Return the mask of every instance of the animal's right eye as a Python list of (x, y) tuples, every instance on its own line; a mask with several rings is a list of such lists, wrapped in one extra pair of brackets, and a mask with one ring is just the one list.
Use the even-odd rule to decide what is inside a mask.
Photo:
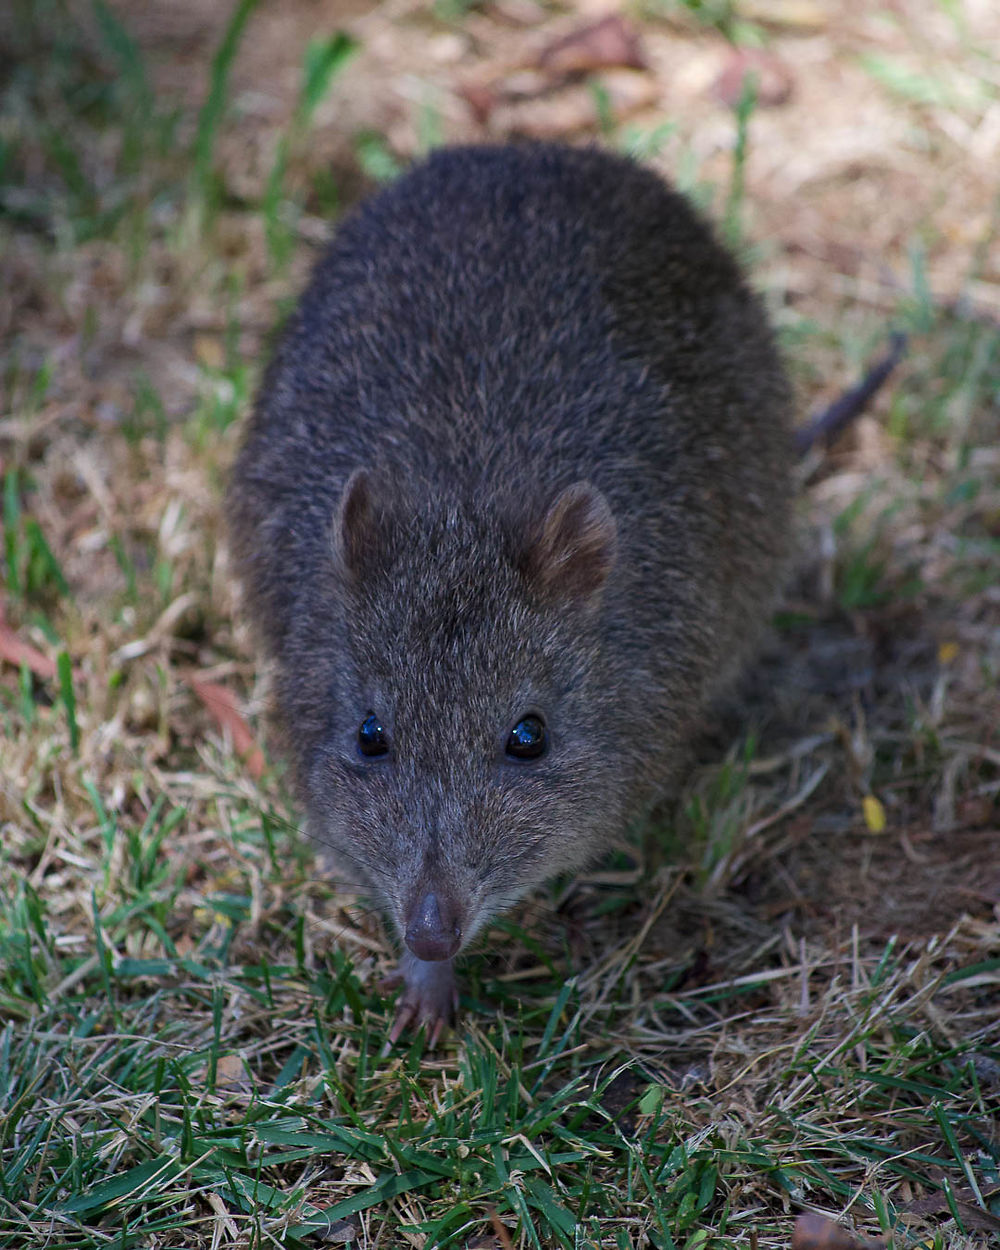
[(369, 713), (359, 726), (357, 736), (358, 748), (361, 754), (367, 757), (375, 757), (382, 756), (388, 753), (389, 747), (388, 739), (384, 729), (377, 716), (373, 713)]
[(510, 732), (505, 749), (508, 756), (518, 760), (534, 760), (545, 754), (548, 747), (548, 736), (544, 722), (538, 715), (528, 715), (517, 722)]

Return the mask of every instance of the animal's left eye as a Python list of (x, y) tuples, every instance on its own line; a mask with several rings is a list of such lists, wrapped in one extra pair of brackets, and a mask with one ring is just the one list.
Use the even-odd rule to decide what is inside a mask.
[(534, 760), (543, 755), (548, 747), (548, 735), (544, 722), (539, 716), (529, 715), (518, 721), (509, 734), (506, 746), (506, 754), (514, 759), (523, 760)]
[(375, 757), (387, 754), (389, 749), (388, 738), (382, 725), (374, 713), (369, 713), (359, 726), (357, 736), (358, 750), (367, 757)]

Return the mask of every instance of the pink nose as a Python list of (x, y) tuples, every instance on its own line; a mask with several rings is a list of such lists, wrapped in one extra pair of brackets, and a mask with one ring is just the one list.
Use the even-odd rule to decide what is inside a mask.
[(440, 900), (435, 893), (429, 892), (422, 897), (409, 912), (405, 934), (406, 947), (419, 959), (432, 962), (445, 961), (457, 953), (461, 944), (461, 930), (454, 908), (449, 905), (447, 899)]

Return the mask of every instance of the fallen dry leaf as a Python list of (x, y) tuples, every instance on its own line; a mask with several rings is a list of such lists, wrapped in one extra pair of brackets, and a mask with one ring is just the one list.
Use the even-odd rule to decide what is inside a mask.
[(489, 1214), (494, 1233), (504, 1250), (513, 1250), (513, 1242), (509, 1231), (506, 1226), (501, 1220), (495, 1209), (491, 1208)]
[(762, 107), (775, 107), (785, 104), (791, 97), (794, 85), (794, 77), (789, 67), (775, 55), (762, 49), (740, 48), (730, 52), (722, 69), (715, 81), (712, 89), (714, 96), (730, 108), (735, 108), (741, 100), (747, 79), (752, 77), (755, 81), (755, 102)]
[(254, 780), (259, 780), (265, 769), (264, 755), (238, 708), (235, 697), (227, 688), (217, 683), (206, 681), (192, 674), (189, 679), (189, 683), (210, 714), (222, 728), (230, 733), (235, 753), (243, 761), (247, 771)]
[(803, 1213), (796, 1219), (792, 1240), (792, 1250), (885, 1250), (885, 1239), (873, 1239), (857, 1236), (825, 1216), (815, 1213)]
[(743, 0), (740, 13), (742, 20), (777, 27), (782, 27), (791, 31), (805, 34), (825, 29), (829, 21), (829, 15), (822, 5), (811, 0)]
[(503, 22), (515, 27), (535, 27), (547, 17), (545, 7), (536, 0), (491, 0), (488, 9), (491, 15)]
[(483, 83), (469, 81), (456, 85), (456, 92), (468, 105), (475, 121), (480, 125), (484, 125), (499, 102), (500, 97), (497, 91)]
[(37, 676), (44, 679), (53, 679), (57, 672), (56, 663), (34, 647), (20, 639), (16, 632), (7, 624), (2, 604), (0, 604), (0, 659), (18, 667), (24, 665)]
[[(483, 64), (475, 74), (455, 86), (456, 93), (466, 101), (479, 125), (491, 120), (495, 111), (504, 105), (524, 105), (538, 100), (538, 124), (520, 116), (521, 109), (510, 109), (496, 128), (504, 134), (512, 130), (537, 136), (563, 134), (600, 121), (592, 107), (580, 107), (579, 99), (593, 100), (590, 92), (578, 80), (603, 70), (602, 84), (610, 96), (623, 95), (622, 87), (614, 85), (614, 74), (644, 83), (623, 88), (629, 100), (639, 95), (644, 103), (654, 100), (659, 93), (655, 84), (644, 72), (647, 66), (636, 31), (623, 18), (613, 15), (580, 27), (546, 44), (533, 60), (517, 59)], [(567, 96), (573, 101), (565, 105)]]
[[(975, 1193), (969, 1188), (952, 1191), (952, 1201), (957, 1208), (967, 1231), (1000, 1232), (1000, 1218), (980, 1206)], [(921, 1216), (941, 1216), (948, 1219), (952, 1210), (948, 1197), (943, 1191), (937, 1191), (925, 1197), (911, 1202), (898, 1208), (902, 1213)], [(983, 1200), (995, 1199), (1000, 1191), (996, 1189), (982, 1193)]]
[(348, 1220), (340, 1220), (316, 1230), (316, 1234), (325, 1245), (335, 1244), (344, 1245), (348, 1244), (359, 1239), (359, 1230), (358, 1225)]
[[(590, 85), (585, 83), (575, 83), (541, 98), (508, 101), (497, 104), (490, 116), (490, 128), (494, 133), (505, 135), (517, 134), (539, 139), (556, 139), (593, 127), (600, 122), (600, 106)], [(618, 69), (601, 74), (599, 81), (609, 112), (617, 123), (657, 103), (659, 99), (659, 87), (649, 75), (634, 70)]]
[(224, 1054), (218, 1058), (216, 1065), (216, 1080), (217, 1086), (223, 1089), (236, 1091), (249, 1090), (252, 1086), (245, 1062), (239, 1054)]
[(546, 45), (538, 56), (538, 66), (554, 77), (566, 77), (590, 73), (599, 69), (622, 66), (637, 69), (645, 69), (647, 64), (642, 52), (638, 33), (622, 16), (610, 15), (602, 20), (580, 27)]

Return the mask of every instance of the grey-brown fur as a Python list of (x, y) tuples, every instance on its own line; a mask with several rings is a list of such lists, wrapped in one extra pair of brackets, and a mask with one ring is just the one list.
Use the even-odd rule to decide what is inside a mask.
[[(600, 151), (536, 146), (441, 150), (345, 220), (313, 276), (266, 376), (228, 494), (232, 542), (250, 616), (277, 668), (277, 707), (311, 833), (378, 894), (402, 935), (422, 902), (440, 900), (440, 924), (467, 941), (487, 918), (553, 872), (577, 867), (595, 856), (662, 793), (677, 765), (681, 744), (712, 693), (744, 655), (771, 603), (788, 543), (791, 451), (789, 389), (762, 309), (730, 258), (686, 202), (645, 169)], [(433, 964), (405, 956), (403, 1015), (440, 1027), (454, 997), (449, 960)], [(537, 761), (512, 761), (503, 752), (511, 726), (529, 711), (545, 716), (551, 750)], [(357, 727), (370, 710), (382, 720), (392, 749), (369, 760), (357, 753)]]

